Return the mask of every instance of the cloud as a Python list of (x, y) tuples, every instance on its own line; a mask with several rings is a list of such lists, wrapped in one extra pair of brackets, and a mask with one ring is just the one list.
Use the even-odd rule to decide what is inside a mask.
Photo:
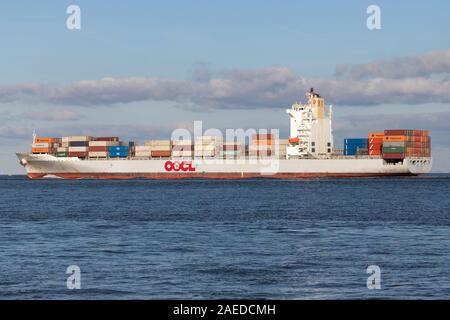
[[(204, 111), (214, 109), (239, 109), (278, 108), (289, 105), (303, 96), (312, 86), (325, 96), (329, 103), (352, 106), (367, 106), (385, 104), (405, 104), (450, 103), (450, 79), (431, 77), (426, 76), (438, 71), (450, 73), (450, 50), (441, 52), (433, 52), (410, 58), (404, 58), (406, 62), (378, 63), (342, 67), (342, 74), (351, 76), (338, 79), (305, 78), (294, 74), (291, 70), (285, 67), (273, 67), (254, 69), (234, 69), (213, 73), (204, 65), (199, 66), (191, 79), (151, 78), (136, 77), (119, 79), (115, 78), (105, 78), (98, 80), (82, 80), (66, 86), (22, 84), (4, 87), (0, 87), (0, 102), (22, 99), (26, 97), (34, 102), (87, 107), (105, 106), (144, 101), (170, 101), (182, 108)], [(398, 63), (401, 71), (394, 67)], [(363, 73), (368, 76), (360, 79)]]
[(53, 121), (63, 121), (78, 120), (83, 118), (83, 116), (74, 111), (66, 109), (64, 110), (52, 110), (32, 111), (21, 113), (21, 117), (28, 119), (34, 120)]
[(428, 77), (435, 74), (450, 74), (450, 49), (446, 50), (438, 51), (434, 51), (410, 57), (397, 58), (391, 61), (378, 61), (369, 63), (352, 65), (350, 64), (344, 64), (336, 66), (336, 75), (342, 77), (348, 77), (352, 79), (385, 78), (389, 78), (393, 79), (402, 78)]

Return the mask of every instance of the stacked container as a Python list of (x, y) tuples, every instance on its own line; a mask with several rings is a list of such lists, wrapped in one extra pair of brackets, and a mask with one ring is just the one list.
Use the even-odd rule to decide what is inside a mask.
[(282, 159), (286, 159), (287, 149), (287, 145), (288, 147), (290, 143), (289, 139), (279, 139), (278, 152), (279, 158)]
[(171, 157), (171, 141), (169, 140), (150, 140), (145, 142), (145, 146), (147, 146), (151, 147), (151, 157), (158, 158), (167, 158)]
[(353, 138), (351, 139), (344, 139), (344, 155), (349, 156), (368, 154), (368, 139), (366, 138)]
[(89, 141), (88, 148), (88, 154), (89, 158), (107, 158), (109, 154), (109, 147), (118, 146), (119, 146), (119, 139), (116, 137), (100, 137), (96, 138), (92, 139), (94, 140)]
[(71, 136), (69, 137), (63, 137), (62, 140), (68, 143), (68, 155), (69, 157), (73, 157), (86, 158), (88, 155), (89, 141), (91, 141), (93, 137), (87, 136)]
[(196, 138), (194, 144), (194, 158), (212, 158), (220, 156), (220, 152), (223, 148), (223, 138), (220, 136), (202, 136)]
[(249, 156), (252, 157), (268, 157), (272, 156), (273, 146), (273, 135), (271, 134), (253, 134), (252, 137), (251, 143), (249, 147)]
[(226, 141), (223, 145), (221, 153), (221, 157), (225, 158), (226, 159), (233, 159), (240, 158), (245, 149), (243, 147), (241, 143), (236, 141)]
[(172, 157), (177, 158), (192, 158), (194, 153), (194, 145), (192, 141), (193, 140), (172, 140)]
[(35, 154), (54, 154), (56, 149), (58, 148), (60, 143), (60, 139), (56, 138), (51, 138), (45, 137), (47, 138), (36, 138), (33, 144), (32, 145), (32, 153)]
[(431, 141), (428, 130), (411, 130), (403, 129), (401, 130), (385, 130), (384, 135), (382, 151), (383, 155), (383, 159), (390, 160), (400, 160), (406, 157), (431, 157), (431, 150), (430, 146)]
[(368, 137), (368, 154), (371, 156), (381, 156), (382, 152), (382, 148), (384, 135), (384, 132), (369, 132)]
[(150, 146), (135, 146), (135, 157), (150, 158), (151, 156), (152, 147)]

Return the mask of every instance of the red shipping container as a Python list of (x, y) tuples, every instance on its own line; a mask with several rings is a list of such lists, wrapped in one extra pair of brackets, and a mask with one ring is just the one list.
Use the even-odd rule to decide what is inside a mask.
[(108, 147), (104, 146), (90, 146), (88, 150), (94, 152), (99, 152), (108, 151)]
[(272, 134), (254, 134), (253, 136), (252, 134), (252, 139), (255, 140), (270, 140), (274, 137), (273, 136)]
[(69, 152), (68, 155), (70, 157), (76, 157), (83, 158), (87, 157), (88, 153), (86, 152)]
[(230, 150), (235, 151), (240, 149), (240, 146), (238, 145), (224, 145), (223, 148), (224, 151)]
[(151, 151), (151, 156), (154, 157), (170, 157), (171, 155), (171, 151)]
[(119, 138), (117, 137), (97, 137), (92, 140), (96, 141), (119, 141)]
[(383, 159), (393, 160), (400, 159), (404, 159), (405, 157), (405, 153), (384, 153), (383, 155)]
[(369, 138), (368, 142), (370, 143), (368, 144), (382, 144), (383, 142), (383, 138)]
[(369, 155), (374, 156), (382, 155), (381, 154), (381, 149), (379, 150), (375, 149), (371, 149), (370, 151), (369, 149)]
[(384, 130), (384, 135), (388, 135), (399, 136), (408, 135), (408, 130), (404, 129), (399, 129), (401, 130)]

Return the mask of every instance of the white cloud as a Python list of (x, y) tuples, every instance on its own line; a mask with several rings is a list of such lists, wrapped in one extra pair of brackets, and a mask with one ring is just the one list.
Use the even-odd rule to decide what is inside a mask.
[(410, 57), (406, 57), (395, 59), (391, 61), (379, 61), (362, 64), (350, 65), (352, 64), (344, 64), (336, 66), (336, 76), (342, 76), (349, 77), (353, 79), (382, 78), (404, 78), (427, 77), (436, 74), (450, 74), (450, 49), (446, 50), (434, 51)]
[(318, 92), (322, 92), (329, 103), (342, 105), (357, 106), (392, 104), (450, 103), (450, 79), (442, 77), (429, 77), (433, 73), (450, 73), (450, 50), (445, 51), (432, 52), (392, 62), (377, 62), (353, 66), (349, 65), (338, 67), (338, 74), (348, 76), (334, 79), (305, 78), (294, 74), (290, 69), (283, 67), (274, 67), (254, 69), (241, 69), (227, 70), (213, 74), (205, 65), (201, 65), (194, 73), (194, 79), (149, 78), (137, 77), (117, 79), (113, 78), (105, 78), (98, 80), (82, 80), (66, 86), (30, 84), (20, 84), (0, 87), (0, 102), (8, 102), (27, 98), (33, 102), (75, 106), (105, 106), (144, 101), (172, 101), (182, 108), (205, 110), (223, 108), (232, 109), (277, 108), (290, 105), (294, 101), (303, 97), (303, 92), (314, 86)]

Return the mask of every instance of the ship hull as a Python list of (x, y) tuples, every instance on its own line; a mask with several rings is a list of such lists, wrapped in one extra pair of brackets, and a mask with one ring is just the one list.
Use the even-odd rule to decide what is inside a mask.
[(250, 179), (261, 178), (284, 179), (335, 178), (402, 176), (425, 174), (431, 171), (431, 158), (407, 158), (402, 162), (395, 164), (390, 164), (379, 158), (303, 159), (287, 160), (283, 159), (243, 160), (190, 160), (186, 159), (154, 160), (123, 159), (107, 160), (83, 160), (76, 158), (59, 158), (49, 155), (16, 154), (25, 167), (29, 178), (34, 179), (51, 178), (74, 179)]

